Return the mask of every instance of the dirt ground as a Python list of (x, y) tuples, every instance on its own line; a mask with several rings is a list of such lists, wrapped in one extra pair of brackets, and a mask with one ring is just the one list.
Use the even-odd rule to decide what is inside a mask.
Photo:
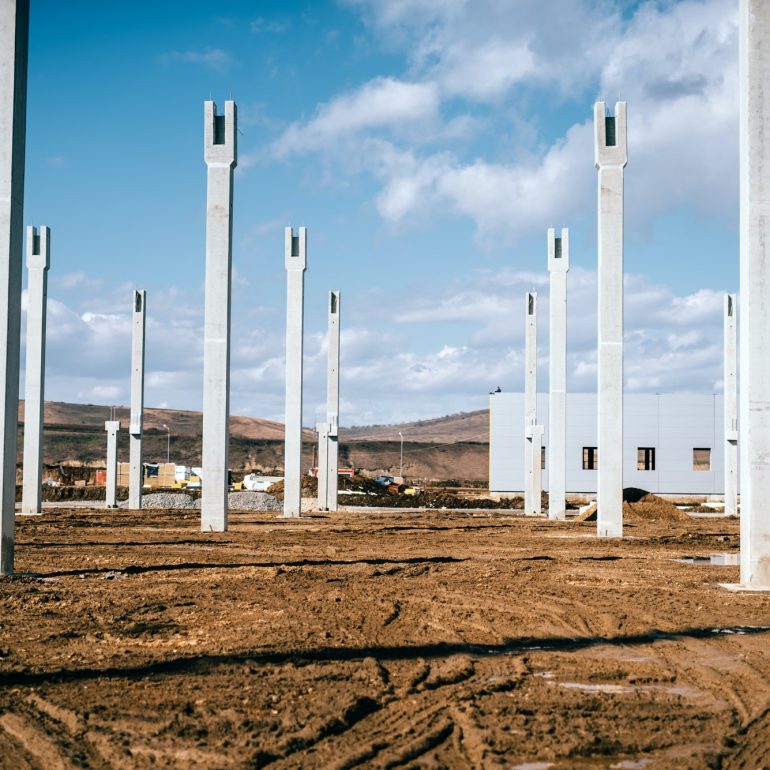
[(0, 765), (4, 768), (424, 768), (770, 768), (770, 594), (728, 593), (717, 584), (738, 581), (738, 568), (687, 563), (678, 559), (738, 550), (736, 520), (642, 521), (627, 527), (625, 541), (596, 541), (592, 523), (552, 523), (499, 511), (350, 512), (286, 521), (269, 514), (232, 514), (228, 533), (201, 534), (196, 513), (112, 513), (61, 510), (18, 521), (17, 576), (0, 580)]

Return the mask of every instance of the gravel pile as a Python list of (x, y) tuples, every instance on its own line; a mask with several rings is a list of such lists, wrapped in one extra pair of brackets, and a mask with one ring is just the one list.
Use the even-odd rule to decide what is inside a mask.
[[(228, 503), (228, 507), (233, 510), (241, 510), (262, 511), (279, 512), (283, 510), (283, 504), (275, 497), (265, 492), (243, 491), (229, 492)], [(200, 500), (195, 500), (192, 507), (200, 508)]]
[[(191, 509), (195, 507), (195, 502), (190, 495), (183, 493), (158, 492), (156, 493), (146, 494), (142, 496), (142, 509)], [(128, 501), (119, 502), (119, 508), (128, 508)]]

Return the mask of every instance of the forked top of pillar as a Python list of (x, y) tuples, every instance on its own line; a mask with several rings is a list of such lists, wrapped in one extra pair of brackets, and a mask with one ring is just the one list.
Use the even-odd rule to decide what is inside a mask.
[(287, 270), (304, 271), (306, 267), (307, 227), (300, 227), (298, 231), (298, 235), (295, 236), (293, 227), (285, 227), (285, 266)]
[(605, 103), (601, 101), (595, 103), (595, 164), (597, 169), (603, 166), (625, 166), (628, 160), (627, 153), (627, 125), (626, 102), (617, 102), (615, 106), (615, 116), (608, 115)]
[(556, 237), (555, 228), (549, 228), (547, 236), (548, 260), (548, 270), (551, 272), (567, 272), (569, 269), (569, 228), (562, 228), (560, 237)]
[(39, 233), (36, 227), (32, 226), (27, 226), (27, 267), (30, 269), (42, 269), (47, 270), (50, 266), (50, 228), (46, 226), (41, 227)]
[(133, 313), (145, 315), (146, 309), (146, 290), (133, 290)]
[(725, 321), (735, 323), (735, 319), (737, 315), (737, 294), (724, 294), (724, 313)]
[(536, 317), (537, 292), (525, 292), (525, 311), (527, 319)]
[(329, 315), (331, 316), (338, 317), (340, 312), (340, 305), (341, 295), (339, 291), (333, 290), (329, 292)]
[(237, 163), (237, 109), (234, 101), (226, 101), (224, 115), (218, 115), (216, 104), (212, 101), (206, 101), (204, 105), (204, 157), (207, 165), (236, 167)]

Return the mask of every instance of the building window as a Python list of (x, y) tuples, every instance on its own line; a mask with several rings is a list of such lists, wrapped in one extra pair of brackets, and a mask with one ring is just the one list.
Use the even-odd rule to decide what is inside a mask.
[(541, 469), (545, 469), (546, 467), (546, 447), (542, 445), (541, 450)]
[(655, 448), (649, 447), (640, 447), (637, 451), (637, 470), (642, 471), (655, 471)]
[(711, 471), (711, 448), (693, 448), (693, 471), (699, 472), (702, 471)]
[(598, 470), (598, 447), (583, 447), (583, 470)]

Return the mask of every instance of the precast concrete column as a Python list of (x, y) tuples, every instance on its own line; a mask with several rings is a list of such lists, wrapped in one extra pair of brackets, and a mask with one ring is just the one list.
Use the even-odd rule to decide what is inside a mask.
[(724, 432), (725, 436), (724, 453), (724, 498), (726, 515), (736, 515), (738, 510), (738, 410), (737, 357), (737, 295), (727, 293), (724, 298), (724, 369), (723, 373), (724, 411)]
[(286, 371), (285, 392), (285, 446), (284, 469), (284, 517), (299, 517), (301, 513), (301, 469), (302, 435), (303, 369), (304, 305), (304, 277), (306, 266), (307, 232), (306, 227), (300, 227), (297, 236), (289, 226), (285, 230), (285, 265), (287, 273)]
[(740, 0), (740, 188), (741, 192), (740, 259), (740, 295), (741, 309), (740, 364), (741, 562), (740, 577), (742, 587), (752, 589), (770, 589), (770, 433), (770, 247), (770, 71), (770, 4), (765, 0)]
[(597, 102), (595, 106), (595, 163), (598, 173), (598, 406), (597, 534), (601, 537), (623, 537), (623, 324), (624, 168), (627, 163), (627, 136), (626, 103), (616, 102), (615, 116), (608, 116), (604, 102)]
[(19, 388), (21, 291), (27, 82), (27, 64), (29, 17), (29, 0), (0, 0), (0, 438), (0, 575), (13, 574), (14, 560), (16, 465)]
[(128, 509), (139, 510), (142, 506), (143, 468), (142, 443), (143, 435), (144, 385), (145, 348), (146, 291), (133, 291), (132, 338), (131, 403), (129, 433), (129, 496)]
[(540, 514), (542, 509), (541, 502), (541, 453), (543, 429), (537, 423), (537, 294), (529, 291), (525, 295), (525, 418), (524, 431), (525, 495), (524, 514)]
[(22, 514), (41, 514), (44, 404), (47, 291), (47, 279), (50, 262), (50, 228), (43, 226), (39, 231), (31, 226), (27, 228), (27, 257), (28, 279), (26, 339), (25, 402), (23, 465)]
[(218, 115), (215, 103), (207, 100), (204, 107), (204, 155), (207, 166), (207, 211), (206, 244), (202, 462), (201, 531), (227, 531), (229, 478), (229, 417), (232, 236), (233, 170), (237, 164), (237, 111), (234, 101), (225, 101), (225, 115)]
[(117, 508), (117, 437), (120, 427), (120, 422), (115, 420), (105, 421), (105, 429), (107, 432), (107, 452), (106, 475), (106, 508)]
[(566, 517), (566, 322), (567, 300), (567, 273), (569, 269), (569, 229), (562, 229), (560, 237), (556, 238), (555, 231), (552, 227), (548, 232), (548, 266), (550, 278), (549, 313), (549, 427), (548, 444), (549, 488), (549, 519), (563, 521)]
[(338, 437), (339, 415), (340, 349), (340, 307), (341, 295), (339, 291), (330, 291), (329, 296), (328, 325), (327, 393), (327, 417), (328, 427), (327, 450), (327, 499), (326, 508), (330, 511), (338, 511)]
[(318, 453), (317, 476), (317, 506), (320, 511), (328, 510), (328, 449), (329, 427), (328, 423), (327, 422), (317, 423), (316, 428), (318, 435)]

